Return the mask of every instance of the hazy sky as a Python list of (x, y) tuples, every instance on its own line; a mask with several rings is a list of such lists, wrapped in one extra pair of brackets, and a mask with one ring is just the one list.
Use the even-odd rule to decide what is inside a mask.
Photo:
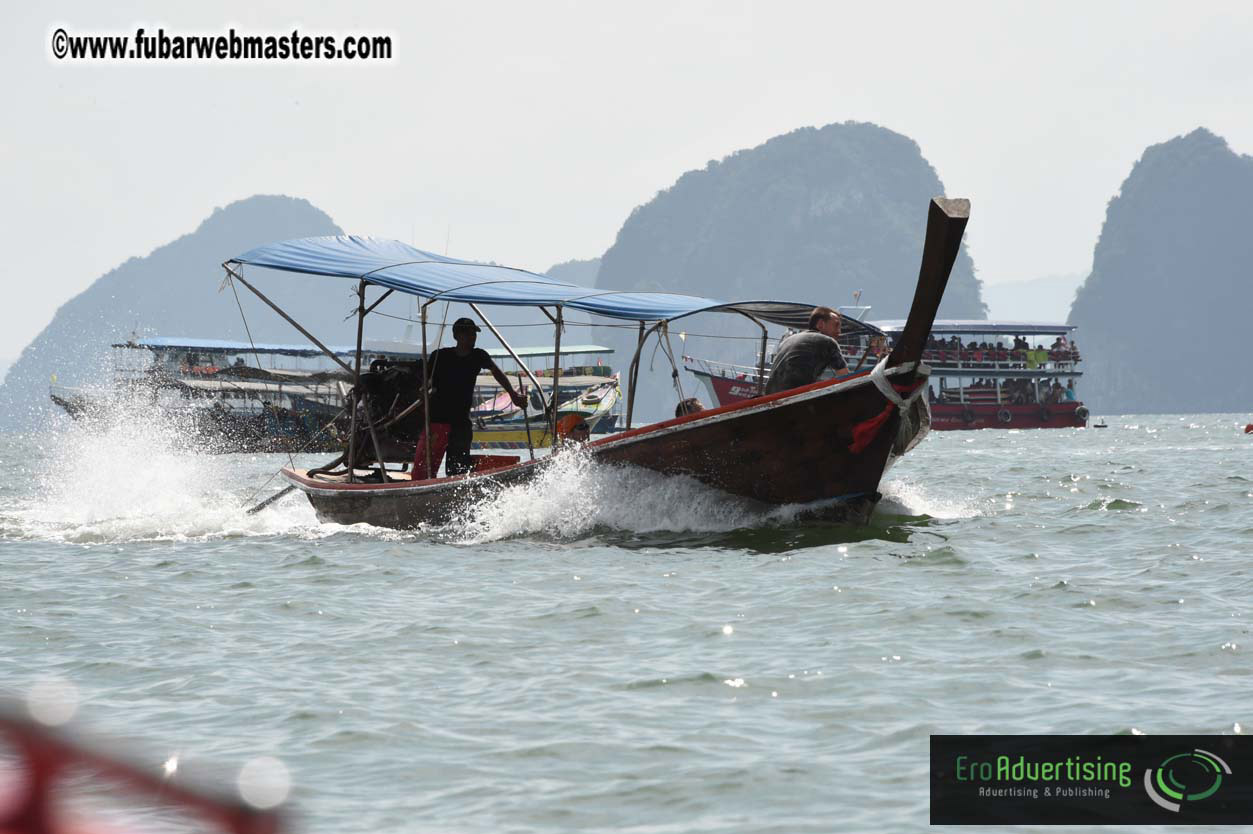
[[(1145, 147), (1204, 125), (1227, 139), (1236, 152), (1253, 153), (1253, 4), (1216, 2), (930, 3), (496, 3), (137, 3), (116, 1), (25, 5), (7, 9), (0, 63), (5, 94), (0, 143), (0, 206), (8, 328), (0, 336), (0, 360), (18, 354), (61, 304), (105, 271), (194, 229), (214, 208), (260, 192), (306, 197), (351, 232), (403, 238), (440, 251), (450, 231), (450, 254), (542, 269), (557, 261), (600, 255), (629, 213), (687, 170), (798, 127), (850, 120), (874, 122), (914, 138), (952, 194), (974, 201), (968, 239), (980, 278), (991, 283), (1087, 272), (1107, 203)], [(51, 59), (51, 31), (132, 33), (137, 25), (183, 32), (356, 32), (392, 34), (396, 58), (391, 64), (79, 64)]]

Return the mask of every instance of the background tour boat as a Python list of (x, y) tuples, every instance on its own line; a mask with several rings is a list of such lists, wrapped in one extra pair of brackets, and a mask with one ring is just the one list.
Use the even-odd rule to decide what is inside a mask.
[[(922, 359), (931, 369), (928, 396), (931, 403), (932, 427), (938, 430), (990, 428), (1069, 428), (1086, 426), (1089, 415), (1087, 407), (1078, 399), (1077, 384), (1082, 375), (1079, 350), (1070, 337), (1074, 328), (1068, 324), (974, 320), (939, 320), (933, 324)], [(713, 404), (726, 405), (755, 397), (763, 373), (768, 379), (770, 360), (757, 367), (683, 356), (685, 367), (702, 383)], [(867, 324), (853, 317), (869, 308), (840, 308), (845, 323), (839, 340), (850, 370), (876, 362), (888, 353), (905, 327), (905, 321), (877, 321)], [(767, 347), (768, 353), (777, 348), (777, 343)]]
[[(340, 449), (349, 429), (348, 408), (353, 375), (327, 360), (324, 350), (304, 345), (241, 342), (193, 337), (138, 337), (112, 345), (112, 379), (89, 387), (49, 386), (49, 399), (76, 420), (89, 421), (156, 411), (190, 444), (207, 452), (326, 452)], [(560, 415), (577, 414), (587, 419), (597, 433), (612, 431), (619, 415), (617, 376), (601, 357), (614, 353), (611, 347), (590, 344), (562, 347), (558, 359), (571, 367), (562, 373)], [(507, 409), (495, 409), (492, 404), (501, 399), (499, 386), (490, 375), (481, 375), (475, 389), (476, 445), (485, 448), (526, 448), (525, 424), (506, 396)], [(364, 341), (362, 361), (368, 366), (412, 364), (421, 360), (421, 345), (400, 341)], [(487, 351), (511, 379), (519, 374), (509, 353), (501, 347)], [(554, 357), (553, 347), (518, 348), (520, 358)], [(355, 356), (355, 347), (331, 347), (330, 354), (341, 359)], [(538, 409), (542, 400), (524, 383), (520, 390), (529, 391)], [(537, 444), (552, 445), (548, 435), (540, 435)], [(552, 377), (552, 368), (536, 373)]]

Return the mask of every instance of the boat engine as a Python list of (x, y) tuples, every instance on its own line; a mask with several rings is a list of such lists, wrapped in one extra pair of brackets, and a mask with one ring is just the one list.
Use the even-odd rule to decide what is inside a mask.
[[(410, 462), (413, 458), (414, 450), (423, 430), (423, 414), (421, 402), (422, 361), (409, 361), (378, 359), (372, 362), (368, 372), (362, 374), (359, 385), (365, 403), (358, 406), (355, 445), (357, 449), (357, 466), (368, 465), (376, 460), (374, 440), (375, 435), (385, 462)], [(373, 437), (366, 419), (367, 412), (374, 428)]]

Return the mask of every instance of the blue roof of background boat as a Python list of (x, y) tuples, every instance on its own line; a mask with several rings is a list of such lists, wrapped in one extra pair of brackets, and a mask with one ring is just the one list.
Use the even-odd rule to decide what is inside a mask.
[[(259, 354), (313, 357), (325, 355), (318, 348), (300, 345), (261, 343), (251, 344), (247, 342), (191, 337), (148, 337), (111, 345), (116, 348), (148, 349), (154, 351), (184, 351), (216, 355), (250, 354), (254, 352)], [(421, 346), (407, 342), (366, 340), (362, 353), (414, 358), (421, 358)], [(611, 347), (592, 344), (562, 345), (561, 355), (566, 356), (614, 353)], [(551, 345), (515, 349), (519, 357), (551, 357), (555, 351)], [(330, 351), (340, 356), (351, 356), (356, 352), (354, 347), (332, 347)], [(503, 348), (488, 348), (487, 353), (496, 358), (509, 358), (508, 351)]]
[(734, 311), (785, 326), (805, 327), (814, 304), (767, 301), (730, 303), (710, 298), (659, 292), (630, 292), (582, 287), (529, 271), (500, 265), (465, 261), (417, 249), (399, 241), (357, 236), (327, 236), (291, 240), (258, 247), (225, 262), (316, 275), (357, 279), (431, 300), (514, 306), (561, 306), (613, 318), (648, 321), (669, 320), (704, 311)]

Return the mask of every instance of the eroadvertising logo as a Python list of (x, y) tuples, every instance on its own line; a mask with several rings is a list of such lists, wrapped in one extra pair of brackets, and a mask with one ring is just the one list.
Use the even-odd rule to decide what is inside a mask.
[(931, 736), (931, 823), (936, 824), (1253, 824), (1253, 738), (1242, 736)]
[(1231, 776), (1232, 771), (1225, 761), (1213, 753), (1198, 748), (1188, 752), (1176, 754), (1164, 760), (1157, 768), (1144, 770), (1144, 787), (1150, 798), (1159, 806), (1173, 812), (1179, 812), (1184, 802), (1197, 802), (1214, 796), (1222, 786), (1224, 773)]

